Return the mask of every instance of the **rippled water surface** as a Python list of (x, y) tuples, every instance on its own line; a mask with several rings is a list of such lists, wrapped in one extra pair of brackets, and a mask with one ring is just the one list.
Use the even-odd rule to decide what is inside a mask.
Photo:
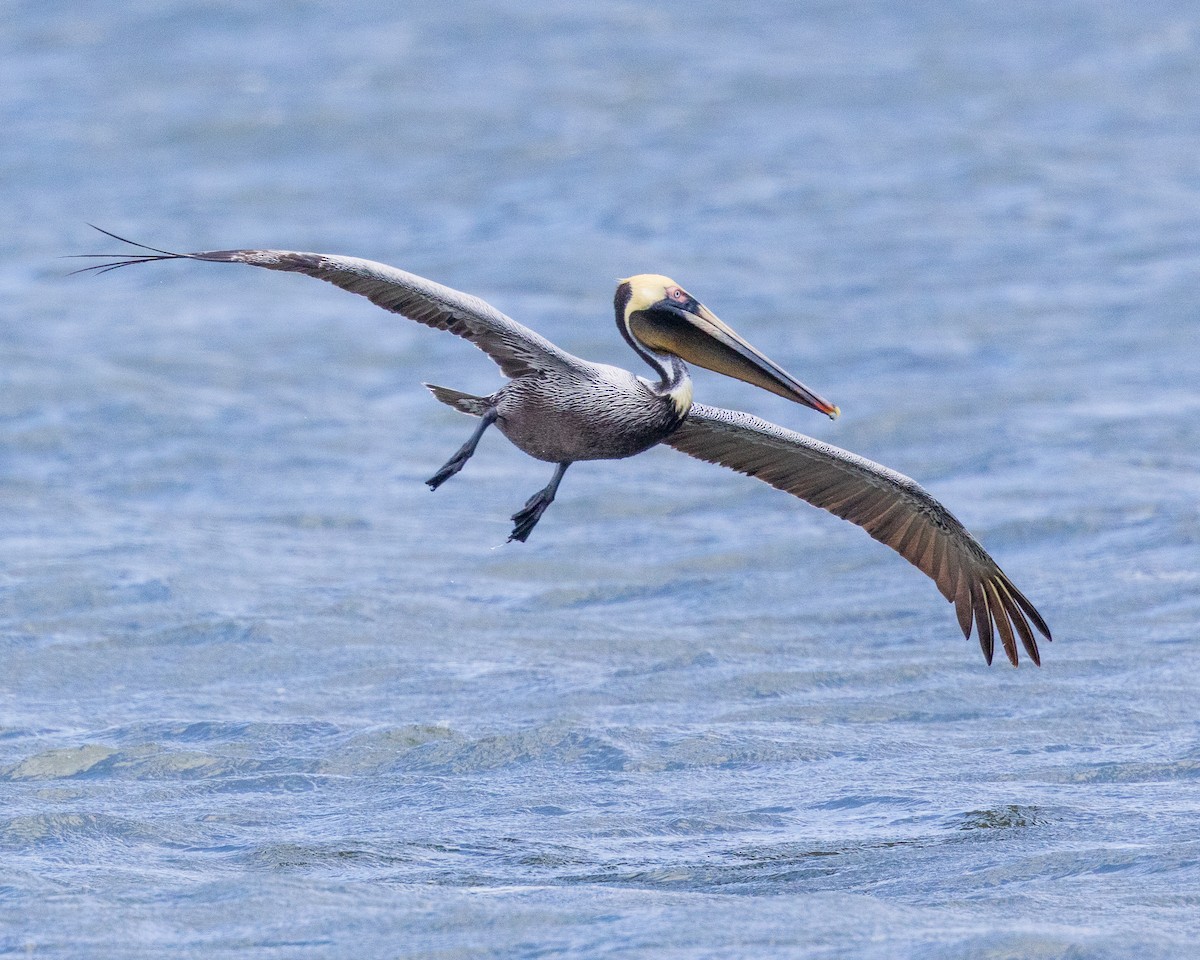
[[(0, 279), (0, 955), (116, 957), (1187, 957), (1200, 939), (1200, 340), (1200, 14), (1193, 3), (466, 3), (15, 3), (0, 22), (0, 182), (6, 218)], [(467, 470), (432, 496), (422, 483), (466, 437), (471, 424), (429, 397), (421, 380), (487, 393), (501, 380), (477, 350), (303, 278), (207, 264), (168, 264), (69, 280), (59, 255), (109, 249), (85, 220), (167, 248), (277, 247), (365, 255), (470, 290), (588, 358), (636, 366), (611, 321), (612, 278), (650, 270), (673, 275), (766, 352), (845, 410), (836, 424), (749, 386), (699, 372), (697, 398), (750, 411), (884, 462), (921, 480), (975, 531), (1055, 628), (1041, 667), (987, 667), (929, 581), (857, 530), (766, 487), (664, 449), (625, 462), (576, 465), (529, 545), (505, 544), (510, 515), (550, 474), (491, 434)]]

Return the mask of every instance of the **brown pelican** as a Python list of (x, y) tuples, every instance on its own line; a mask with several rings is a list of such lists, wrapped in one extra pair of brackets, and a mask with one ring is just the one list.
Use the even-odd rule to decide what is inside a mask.
[(975, 626), (985, 658), (991, 664), (996, 633), (1011, 664), (1018, 664), (1017, 636), (1032, 661), (1041, 664), (1034, 629), (1050, 640), (1050, 632), (1042, 617), (962, 524), (943, 506), (910, 478), (856, 455), (746, 414), (695, 403), (685, 361), (740, 379), (836, 418), (840, 411), (759, 352), (673, 280), (648, 273), (619, 281), (614, 301), (617, 328), (629, 345), (655, 372), (657, 380), (575, 357), (476, 297), (383, 264), (357, 258), (291, 251), (240, 249), (180, 254), (141, 245), (102, 230), (107, 236), (140, 249), (142, 254), (85, 254), (105, 261), (75, 272), (105, 271), (136, 264), (176, 259), (235, 263), (305, 274), (365, 297), (384, 309), (469, 340), (491, 357), (511, 381), (487, 398), (427, 384), (437, 399), (480, 420), (468, 441), (426, 482), (433, 490), (461, 470), (492, 423), (520, 450), (555, 465), (551, 481), (516, 513), (510, 540), (525, 541), (553, 499), (566, 470), (574, 461), (627, 458), (660, 443), (758, 479), (854, 523), (924, 572), (955, 607), (959, 624), (968, 639)]

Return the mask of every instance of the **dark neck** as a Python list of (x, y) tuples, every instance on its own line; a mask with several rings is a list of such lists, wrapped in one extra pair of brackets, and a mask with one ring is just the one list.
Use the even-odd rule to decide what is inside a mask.
[(659, 395), (665, 396), (678, 390), (690, 379), (686, 365), (681, 359), (673, 355), (650, 350), (630, 335), (623, 325), (619, 325), (625, 338), (634, 351), (658, 373), (659, 381), (654, 388)]
[(661, 395), (666, 395), (675, 392), (686, 382), (690, 379), (687, 368), (683, 361), (673, 355), (654, 353), (647, 351), (643, 355), (649, 364), (658, 372), (660, 380), (655, 386), (655, 392)]
[(660, 373), (660, 381), (651, 388), (656, 395), (669, 402), (675, 419), (680, 420), (686, 417), (692, 406), (693, 391), (692, 384), (687, 368), (683, 361), (676, 356), (640, 350), (638, 352)]

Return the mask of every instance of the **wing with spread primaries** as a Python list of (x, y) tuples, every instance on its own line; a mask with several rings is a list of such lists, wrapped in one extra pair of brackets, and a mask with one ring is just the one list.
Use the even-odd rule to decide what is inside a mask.
[(995, 634), (999, 634), (1005, 653), (1014, 667), (1018, 662), (1016, 636), (1033, 662), (1041, 665), (1037, 641), (1030, 624), (1048, 640), (1052, 638), (1044, 620), (975, 539), (951, 513), (910, 478), (851, 453), (743, 413), (695, 404), (683, 424), (663, 442), (700, 460), (718, 464), (756, 478), (860, 526), (875, 539), (890, 547), (932, 579), (944, 597), (955, 605), (960, 627), (969, 639), (974, 624), (987, 663), (992, 662)]
[(83, 269), (101, 272), (135, 264), (177, 259), (239, 263), (274, 270), (300, 273), (325, 281), (366, 298), (378, 306), (425, 325), (450, 332), (473, 343), (490, 356), (509, 378), (537, 377), (552, 369), (577, 369), (583, 362), (479, 298), (384, 264), (351, 257), (291, 251), (241, 249), (180, 254), (150, 248), (102, 230), (107, 235), (148, 252), (142, 256), (124, 257), (117, 255), (86, 255), (95, 258), (105, 257), (108, 261)]

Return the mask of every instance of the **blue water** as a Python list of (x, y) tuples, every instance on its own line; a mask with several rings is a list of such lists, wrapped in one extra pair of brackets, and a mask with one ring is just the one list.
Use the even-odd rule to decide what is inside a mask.
[[(464, 3), (15, 2), (0, 16), (0, 557), (0, 955), (60, 957), (457, 957), (1147, 958), (1200, 956), (1200, 339), (1200, 16), (1193, 2), (564, 4), (543, 0)], [(746, 385), (698, 372), (698, 399), (747, 410), (874, 458), (921, 480), (973, 529), (1055, 629), (1041, 668), (986, 665), (930, 582), (859, 531), (762, 485), (662, 449), (625, 462), (576, 465), (529, 545), (505, 544), (511, 514), (550, 474), (491, 434), (468, 469), (432, 496), (422, 483), (466, 437), (471, 425), (418, 386), (424, 380), (487, 393), (501, 380), (477, 350), (304, 278), (194, 262), (67, 279), (61, 255), (113, 248), (84, 221), (172, 249), (271, 246), (370, 256), (478, 294), (584, 357), (636, 367), (610, 319), (613, 278), (647, 270), (671, 274), (767, 353), (845, 411), (836, 423)]]

